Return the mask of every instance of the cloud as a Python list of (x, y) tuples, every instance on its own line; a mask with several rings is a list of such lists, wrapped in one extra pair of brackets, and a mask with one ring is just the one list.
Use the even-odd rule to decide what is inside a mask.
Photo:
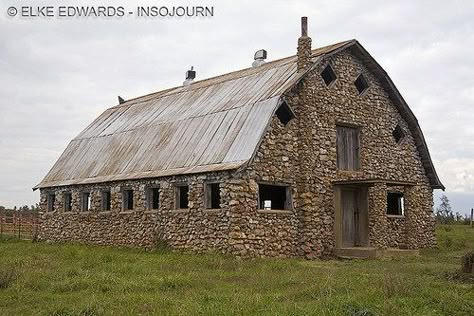
[[(216, 75), (250, 66), (254, 51), (265, 47), (271, 60), (295, 54), (299, 27), (299, 16), (309, 16), (309, 32), (315, 47), (356, 37), (388, 72), (416, 115), (423, 130), (440, 177), (450, 192), (463, 192), (462, 204), (474, 199), (473, 180), (474, 150), (474, 78), (471, 73), (474, 66), (471, 49), (474, 45), (474, 1), (398, 1), (394, 2), (364, 1), (214, 1), (187, 1), (186, 5), (213, 5), (216, 9), (214, 18), (185, 19), (102, 19), (53, 19), (49, 20), (9, 18), (4, 13), (10, 4), (3, 1), (0, 6), (0, 93), (2, 97), (0, 123), (0, 204), (9, 206), (35, 203), (39, 196), (30, 190), (47, 172), (71, 139), (105, 109), (117, 103), (117, 94), (127, 99), (181, 84), (188, 66), (194, 65), (199, 79)], [(157, 5), (156, 1), (135, 1), (115, 0), (106, 5), (122, 5), (132, 9), (138, 5)], [(90, 1), (41, 1), (33, 5), (90, 5)], [(166, 6), (183, 5), (184, 1), (167, 1)]]
[(438, 171), (439, 175), (443, 180), (445, 185), (451, 192), (464, 193), (474, 193), (474, 159), (468, 158), (450, 158), (445, 160), (439, 161), (435, 161), (436, 166), (438, 167)]

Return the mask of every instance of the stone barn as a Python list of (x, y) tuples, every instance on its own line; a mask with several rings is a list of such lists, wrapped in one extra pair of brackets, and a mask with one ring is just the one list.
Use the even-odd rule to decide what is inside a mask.
[(329, 255), (373, 257), (396, 251), (412, 251), (435, 245), (432, 189), (444, 189), (436, 173), (422, 132), (416, 118), (388, 75), (358, 41), (351, 40), (315, 49), (311, 49), (311, 39), (307, 34), (307, 19), (302, 17), (302, 35), (298, 40), (297, 55), (266, 63), (266, 50), (256, 52), (253, 67), (194, 82), (195, 70), (188, 71), (184, 85), (129, 100), (120, 99), (118, 104), (106, 110), (71, 142), (46, 176), (34, 189), (40, 189), (42, 216), (38, 239), (52, 241), (74, 241), (92, 244), (132, 246), (150, 248), (157, 243), (165, 243), (174, 249), (184, 249), (200, 252), (212, 250), (247, 257), (257, 256), (314, 258)]

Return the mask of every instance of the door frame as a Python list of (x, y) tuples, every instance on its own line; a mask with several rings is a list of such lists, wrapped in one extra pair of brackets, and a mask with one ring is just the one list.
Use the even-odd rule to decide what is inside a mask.
[(353, 247), (365, 247), (369, 246), (369, 227), (368, 192), (368, 187), (359, 185), (334, 185), (334, 202), (335, 214), (334, 231), (336, 244), (336, 248), (343, 248), (343, 217), (342, 192), (344, 189), (353, 190), (357, 190), (358, 194), (359, 225), (358, 234), (359, 245)]

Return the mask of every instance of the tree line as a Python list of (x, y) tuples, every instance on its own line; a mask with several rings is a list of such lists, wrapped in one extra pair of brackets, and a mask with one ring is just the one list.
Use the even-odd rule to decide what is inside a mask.
[(440, 205), (436, 208), (435, 212), (435, 216), (438, 223), (445, 224), (461, 224), (470, 225), (470, 216), (466, 214), (464, 216), (458, 212), (454, 213), (452, 210), (448, 197), (444, 193), (440, 198)]
[(40, 208), (38, 202), (37, 204), (28, 206), (29, 205), (18, 206), (20, 207), (15, 206), (12, 208), (5, 207), (0, 205), (0, 214), (4, 214), (8, 216), (11, 216), (11, 214), (19, 212), (24, 213), (38, 213)]

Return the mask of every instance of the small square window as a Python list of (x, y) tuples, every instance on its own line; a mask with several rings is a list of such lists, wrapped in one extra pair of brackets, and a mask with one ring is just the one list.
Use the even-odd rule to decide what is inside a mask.
[(132, 189), (126, 189), (122, 191), (122, 206), (123, 210), (133, 210), (134, 206), (133, 191)]
[(328, 86), (336, 80), (337, 78), (331, 66), (328, 64), (321, 73), (321, 77), (322, 77), (326, 85), (327, 86)]
[(397, 125), (393, 131), (392, 134), (397, 144), (400, 144), (402, 142), (405, 137), (405, 133), (401, 127), (399, 126), (401, 125)]
[(221, 198), (220, 193), (220, 187), (219, 183), (208, 183), (210, 184), (206, 184), (206, 190), (205, 194), (206, 198), (206, 208), (209, 209), (220, 209)]
[(178, 209), (185, 209), (189, 208), (189, 199), (188, 201), (189, 186), (187, 185), (179, 185), (175, 187), (175, 208)]
[(259, 209), (263, 209), (270, 210), (270, 209), (277, 210), (285, 210), (292, 209), (292, 205), (291, 194), (290, 186), (286, 185), (279, 185), (259, 184)]
[(64, 193), (63, 196), (63, 208), (64, 212), (68, 212), (72, 211), (72, 194), (70, 193)]
[(154, 210), (159, 209), (160, 196), (158, 187), (148, 188), (147, 195), (148, 209), (150, 209)]
[(359, 95), (366, 91), (369, 86), (367, 81), (363, 75), (364, 74), (360, 74), (355, 81), (354, 84), (356, 87), (358, 91)]
[(391, 193), (391, 192), (387, 194), (387, 214), (390, 215), (400, 215), (398, 216), (404, 215), (404, 204), (403, 193)]
[(101, 210), (104, 211), (110, 211), (111, 209), (111, 192), (109, 191), (102, 191), (101, 198)]
[(53, 193), (51, 193), (47, 195), (47, 212), (53, 212), (55, 209), (55, 203), (56, 199), (55, 198), (55, 194)]
[(91, 197), (90, 192), (83, 192), (81, 195), (81, 211), (86, 212), (90, 210), (91, 202)]

